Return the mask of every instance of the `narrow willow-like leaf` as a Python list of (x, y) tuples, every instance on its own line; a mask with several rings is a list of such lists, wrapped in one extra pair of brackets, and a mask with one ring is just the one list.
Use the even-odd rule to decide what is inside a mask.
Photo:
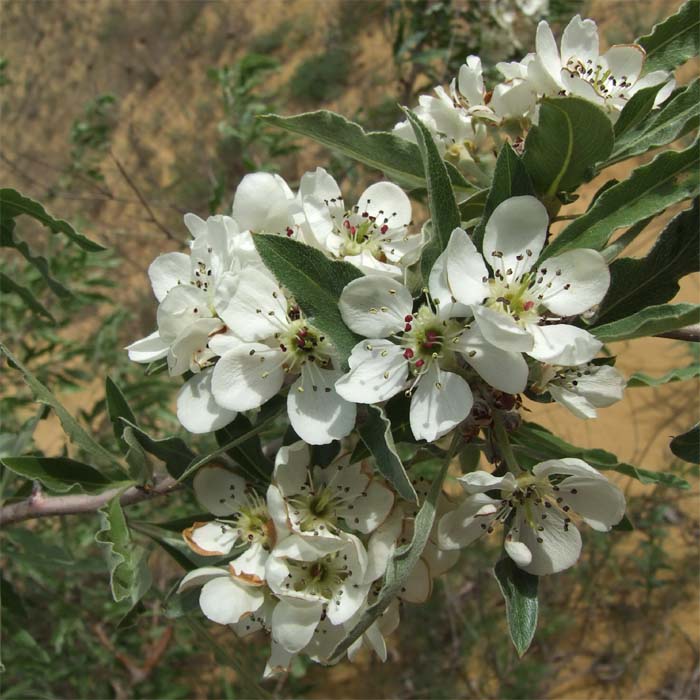
[[(5, 345), (0, 344), (0, 351), (22, 374), (25, 381), (32, 391), (37, 400), (51, 407), (57, 415), (66, 434), (70, 440), (95, 458), (98, 462), (122, 469), (115, 457), (95, 441), (57, 399), (10, 351)], [(100, 465), (95, 465), (96, 469), (107, 476), (105, 468)]]
[(411, 541), (397, 550), (388, 564), (384, 584), (375, 602), (368, 607), (360, 619), (332, 652), (330, 659), (338, 659), (383, 613), (400, 592), (406, 580), (417, 563), (427, 543), (435, 519), (436, 505), (452, 456), (451, 450), (432, 484), (429, 492), (414, 521), (414, 533)]
[(435, 261), (448, 244), (452, 231), (460, 226), (461, 219), (445, 163), (442, 159), (428, 129), (412, 111), (405, 109), (408, 120), (415, 134), (424, 168), (432, 226), (432, 236), (422, 251), (421, 268), (424, 280), (429, 279), (430, 272)]
[(473, 234), (473, 241), (478, 250), (482, 249), (483, 238), (486, 224), (491, 214), (500, 203), (511, 197), (535, 194), (534, 188), (522, 159), (518, 156), (509, 144), (505, 142), (498, 156), (491, 185), (486, 202), (482, 217)]
[(700, 252), (698, 248), (698, 233), (700, 229), (700, 202), (696, 199), (693, 207), (682, 212), (671, 221), (658, 238), (653, 248), (644, 259), (624, 258), (616, 261), (610, 266), (611, 282), (605, 298), (601, 304), (596, 323), (601, 324), (611, 322), (630, 315), (648, 306), (662, 304), (673, 299), (679, 291), (679, 280), (690, 273), (700, 271)]
[(642, 89), (635, 93), (624, 106), (614, 126), (615, 147), (620, 139), (625, 133), (634, 128), (643, 121), (646, 116), (651, 112), (657, 95), (663, 86), (663, 82), (658, 84)]
[(485, 188), (478, 191), (473, 195), (458, 204), (461, 219), (466, 222), (482, 217), (489, 194), (489, 189)]
[(129, 599), (134, 606), (150, 586), (151, 582), (149, 570), (141, 553), (133, 544), (130, 533), (120, 502), (120, 497), (118, 494), (98, 511), (102, 517), (102, 527), (94, 539), (99, 543), (107, 545), (107, 552), (110, 574), (110, 584), (114, 601), (119, 602)]
[(417, 503), (417, 496), (396, 449), (392, 433), (392, 425), (381, 406), (368, 405), (367, 419), (357, 427), (362, 440), (371, 454), (374, 458), (377, 469), (388, 482), (392, 484), (402, 498)]
[(28, 309), (38, 316), (42, 316), (55, 325), (55, 319), (47, 309), (38, 301), (34, 295), (28, 288), (18, 284), (2, 272), (0, 272), (0, 291), (4, 294), (14, 293), (20, 297)]
[(528, 649), (534, 637), (538, 616), (538, 577), (519, 569), (510, 558), (505, 557), (496, 564), (494, 573), (506, 605), (506, 615), (511, 639), (520, 658)]
[(362, 338), (354, 333), (344, 324), (338, 308), (338, 301), (345, 285), (363, 275), (358, 269), (349, 263), (329, 260), (321, 251), (285, 237), (267, 234), (257, 234), (253, 238), (256, 247), (264, 263), (281, 284), (292, 294), (307, 318), (320, 330), (328, 335), (338, 352), (341, 366), (345, 367), (347, 359), (353, 348)]
[(604, 161), (611, 153), (615, 141), (610, 118), (599, 108), (588, 101), (575, 97), (547, 98), (542, 101), (538, 125), (533, 126), (527, 136), (522, 160), (538, 193), (552, 198), (557, 192), (572, 192), (586, 179), (587, 173), (598, 163)]
[(670, 448), (674, 455), (687, 462), (696, 464), (700, 463), (700, 424), (697, 424), (687, 432), (673, 438), (670, 443)]
[(525, 421), (511, 437), (515, 452), (539, 461), (569, 457), (579, 458), (600, 471), (614, 471), (636, 479), (644, 484), (653, 484), (658, 483), (666, 486), (684, 489), (690, 488), (688, 482), (672, 473), (668, 472), (657, 472), (641, 468), (619, 461), (615, 455), (602, 449), (588, 449), (577, 447), (555, 435), (542, 426), (535, 423)]
[(127, 448), (125, 459), (129, 467), (128, 471), (131, 478), (141, 486), (145, 486), (153, 481), (154, 471), (153, 464), (135, 432), (131, 426), (126, 425), (123, 431), (122, 437), (123, 441)]
[(676, 13), (655, 26), (650, 34), (641, 37), (635, 42), (642, 46), (646, 52), (645, 72), (650, 72), (656, 70), (666, 70), (671, 71), (691, 58), (698, 55), (700, 43), (700, 0), (688, 0)]
[[(670, 143), (697, 126), (700, 118), (700, 83), (697, 79), (684, 89), (679, 91), (659, 109), (650, 113), (649, 118), (620, 136), (616, 142), (611, 158), (605, 164), (610, 165), (633, 156), (645, 153), (649, 150)], [(647, 91), (640, 91), (639, 95)]]
[(112, 483), (109, 479), (91, 466), (75, 460), (64, 457), (49, 458), (45, 457), (26, 456), (22, 457), (7, 457), (0, 460), (3, 465), (14, 473), (27, 479), (39, 481), (47, 490), (59, 493), (65, 493), (72, 490), (77, 490), (87, 493), (98, 493), (110, 486), (127, 486), (129, 482)]
[[(265, 115), (260, 118), (267, 122), (291, 132), (308, 137), (330, 148), (364, 164), (381, 171), (390, 179), (411, 188), (423, 188), (426, 184), (420, 154), (416, 144), (386, 132), (365, 132), (362, 127), (340, 115), (324, 110), (287, 117), (272, 115)], [(474, 189), (454, 166), (447, 164), (451, 182), (455, 189), (464, 193), (471, 193)]]
[(627, 384), (627, 388), (645, 387), (652, 387), (659, 386), (670, 383), (683, 381), (700, 376), (700, 364), (696, 363), (687, 367), (679, 368), (671, 370), (660, 377), (656, 377), (643, 373), (636, 373), (629, 377)]
[(700, 305), (682, 303), (669, 305), (665, 304), (647, 307), (631, 315), (615, 321), (592, 328), (591, 332), (600, 340), (605, 343), (655, 335), (672, 331), (700, 322)]
[(72, 225), (65, 220), (57, 219), (49, 214), (39, 202), (24, 196), (16, 190), (9, 188), (1, 188), (0, 193), (0, 220), (13, 219), (20, 215), (25, 215), (29, 216), (48, 228), (55, 234), (62, 233), (84, 250), (91, 252), (98, 252), (106, 250), (103, 246), (89, 239), (82, 234), (78, 233)]
[(135, 416), (121, 390), (117, 385), (110, 377), (105, 377), (105, 398), (108, 416), (112, 424), (114, 434), (120, 444), (123, 452), (128, 451), (129, 447), (122, 436), (125, 426), (120, 420), (122, 417), (135, 426), (136, 422)]
[[(228, 450), (228, 454), (243, 470), (250, 479), (257, 480), (263, 479), (269, 482), (273, 469), (273, 465), (263, 452), (260, 438), (257, 434), (248, 440)], [(239, 414), (234, 421), (227, 426), (216, 431), (215, 435), (217, 442), (220, 446), (228, 444), (232, 442), (242, 435), (250, 432), (255, 427), (243, 414)]]
[(591, 248), (599, 250), (605, 247), (615, 230), (622, 227), (632, 226), (638, 222), (658, 214), (672, 204), (696, 196), (700, 188), (700, 152), (697, 141), (682, 152), (668, 151), (660, 154), (650, 163), (636, 169), (629, 178), (607, 189), (587, 212), (575, 220), (544, 249), (541, 260), (573, 248)]

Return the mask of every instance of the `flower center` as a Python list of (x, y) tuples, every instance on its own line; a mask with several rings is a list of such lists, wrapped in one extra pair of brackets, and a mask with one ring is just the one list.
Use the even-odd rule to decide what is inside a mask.
[(307, 362), (315, 362), (322, 368), (328, 367), (332, 364), (331, 359), (331, 345), (320, 331), (300, 317), (290, 323), (286, 331), (278, 335), (279, 346), (287, 355), (284, 366), (289, 371), (294, 371)]
[(335, 531), (337, 523), (337, 508), (344, 500), (336, 495), (328, 488), (322, 488), (318, 493), (306, 494), (289, 499), (289, 503), (292, 508), (291, 515), (294, 524), (303, 532)]
[(381, 249), (382, 237), (389, 229), (388, 224), (377, 221), (376, 217), (370, 215), (366, 211), (361, 213), (355, 212), (346, 212), (340, 224), (336, 223), (335, 232), (342, 240), (340, 251), (341, 257), (357, 255), (364, 251), (368, 252), (374, 257), (385, 262), (385, 257)]
[(313, 562), (308, 562), (293, 560), (288, 560), (288, 566), (292, 580), (293, 589), (298, 592), (306, 592), (327, 599), (332, 599), (338, 589), (343, 583), (350, 573), (346, 565), (346, 559), (339, 552), (335, 552)]
[(589, 83), (601, 98), (608, 99), (621, 90), (628, 88), (632, 85), (629, 81), (627, 76), (614, 76), (609, 68), (605, 69), (601, 64), (594, 64), (592, 60), (588, 59), (584, 62), (580, 59), (572, 57), (568, 59), (566, 69), (573, 75), (577, 75), (582, 79)]
[(237, 513), (233, 515), (230, 521), (221, 519), (221, 522), (232, 524), (238, 531), (239, 539), (251, 544), (260, 543), (266, 550), (270, 550), (275, 545), (276, 537), (276, 532), (265, 501), (256, 493), (251, 491), (247, 495), (247, 503), (239, 509)]
[(541, 316), (538, 310), (539, 303), (536, 297), (531, 291), (531, 285), (533, 278), (531, 274), (527, 274), (515, 279), (497, 274), (495, 278), (488, 281), (490, 293), (485, 303), (487, 307), (509, 315), (522, 326), (538, 322)]
[(401, 337), (401, 343), (405, 348), (403, 355), (409, 362), (411, 370), (414, 375), (423, 373), (433, 361), (446, 360), (453, 355), (446, 346), (447, 341), (459, 335), (461, 331), (461, 325), (454, 320), (440, 319), (434, 311), (427, 305), (422, 305), (415, 315), (407, 315), (404, 320), (405, 322), (404, 331)]

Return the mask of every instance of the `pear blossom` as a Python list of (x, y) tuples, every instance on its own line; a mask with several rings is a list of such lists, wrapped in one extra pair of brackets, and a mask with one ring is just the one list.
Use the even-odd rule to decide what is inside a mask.
[(297, 653), (307, 646), (320, 622), (327, 617), (332, 624), (339, 625), (349, 620), (363, 606), (370, 585), (364, 581), (367, 564), (367, 553), (361, 541), (352, 534), (340, 532), (337, 538), (330, 538), (292, 534), (276, 546), (266, 563), (266, 580), (270, 588), (280, 599), (271, 618), (272, 638), (290, 652)]
[(235, 337), (222, 335), (217, 346), (221, 356), (213, 370), (212, 389), (215, 401), (223, 410), (244, 411), (259, 407), (278, 393), (288, 377), (296, 377), (287, 395), (287, 409), (292, 427), (301, 438), (311, 444), (326, 444), (347, 435), (355, 425), (356, 407), (338, 395), (333, 385), (342, 374), (337, 365), (335, 349), (325, 335), (304, 318), (298, 306), (289, 301), (277, 282), (268, 274), (252, 268), (231, 279), (233, 291), (226, 306), (221, 308), (220, 315), (227, 326), (235, 329), (242, 342)]
[(597, 408), (607, 407), (622, 399), (626, 381), (624, 376), (613, 366), (588, 363), (577, 367), (560, 367), (545, 365), (540, 369), (541, 375), (532, 389), (537, 393), (549, 392), (554, 400), (564, 406), (576, 416), (585, 419), (597, 417)]
[[(472, 393), (468, 383), (456, 370), (460, 369), (457, 358), (461, 357), (479, 373), (504, 391), (523, 391), (527, 377), (527, 368), (522, 358), (515, 353), (500, 350), (487, 343), (477, 327), (466, 327), (452, 316), (462, 311), (451, 303), (441, 275), (445, 259), (442, 255), (435, 264), (435, 274), (431, 276), (432, 304), (422, 304), (414, 313), (412, 296), (408, 289), (399, 283), (384, 277), (369, 276), (352, 281), (343, 289), (338, 306), (346, 326), (369, 339), (355, 345), (348, 361), (351, 370), (336, 383), (337, 392), (347, 400), (359, 403), (376, 403), (387, 400), (403, 390), (411, 396), (410, 423), (415, 439), (435, 440), (445, 434), (467, 417), (473, 402)], [(444, 306), (439, 295), (446, 293)]]
[[(622, 520), (625, 510), (625, 499), (621, 490), (598, 471), (580, 459), (566, 458), (542, 462), (517, 477), (510, 472), (499, 478), (482, 470), (469, 473), (459, 479), (468, 495), (461, 505), (441, 518), (438, 525), (439, 546), (444, 549), (456, 549), (466, 546), (483, 534), (492, 532), (498, 522), (504, 523), (508, 528), (504, 546), (507, 554), (524, 571), (537, 575), (556, 573), (572, 566), (579, 557), (581, 549), (581, 535), (571, 519), (576, 514), (594, 530), (607, 531)], [(499, 491), (499, 499), (487, 494)]]
[(509, 198), (497, 206), (486, 224), (482, 257), (465, 231), (456, 228), (452, 233), (447, 250), (447, 280), (456, 302), (469, 306), (485, 339), (502, 350), (525, 352), (535, 359), (547, 363), (573, 366), (589, 362), (602, 347), (602, 343), (584, 329), (567, 323), (568, 318), (584, 313), (601, 302), (609, 286), (610, 276), (604, 257), (593, 249), (576, 249), (549, 258), (536, 267), (536, 262), (544, 245), (548, 226), (548, 217), (545, 207), (533, 196)]
[(193, 481), (194, 492), (199, 503), (216, 516), (216, 520), (197, 523), (183, 532), (183, 536), (188, 545), (197, 553), (204, 556), (226, 556), (236, 546), (243, 546), (246, 550), (229, 563), (231, 575), (251, 585), (263, 585), (266, 562), (270, 552), (277, 543), (290, 533), (281, 506), (279, 492), (272, 486), (268, 487), (267, 499), (263, 498), (240, 476), (218, 466), (200, 468)]
[(536, 59), (528, 63), (528, 78), (537, 92), (544, 95), (574, 95), (590, 101), (606, 110), (614, 122), (628, 100), (641, 89), (665, 83), (656, 96), (654, 107), (668, 99), (676, 83), (668, 72), (660, 70), (653, 71), (642, 77), (646, 52), (638, 44), (614, 45), (601, 55), (597, 27), (594, 21), (576, 15), (564, 29), (559, 50), (550, 27), (544, 20), (539, 23), (536, 36)]
[(346, 209), (340, 189), (334, 179), (323, 168), (317, 168), (314, 173), (305, 173), (300, 184), (300, 199), (309, 229), (318, 246), (335, 258), (347, 261), (366, 273), (385, 274), (395, 277), (401, 277), (403, 268), (416, 261), (422, 244), (421, 234), (408, 234), (408, 227), (411, 221), (411, 204), (406, 194), (395, 184), (388, 182), (375, 183), (366, 189), (355, 206)]
[(388, 487), (366, 473), (366, 467), (361, 463), (350, 464), (350, 452), (343, 453), (326, 467), (313, 465), (309, 445), (300, 441), (278, 450), (272, 481), (276, 485), (285, 504), (288, 521), (293, 532), (333, 538), (340, 538), (340, 524), (351, 530), (366, 534), (376, 529), (387, 517), (394, 503), (394, 494)]

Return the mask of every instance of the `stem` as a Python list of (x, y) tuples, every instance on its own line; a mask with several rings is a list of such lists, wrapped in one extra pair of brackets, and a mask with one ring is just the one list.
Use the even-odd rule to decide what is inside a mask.
[[(0, 525), (7, 525), (31, 519), (57, 515), (63, 515), (95, 512), (122, 491), (124, 487), (117, 487), (96, 495), (75, 495), (48, 497), (42, 495), (34, 495), (23, 501), (0, 508)], [(157, 497), (166, 495), (183, 487), (170, 476), (157, 478), (153, 487), (148, 488), (133, 486), (123, 491), (120, 501), (122, 506), (131, 505)]]
[(700, 342), (700, 324), (695, 324), (677, 330), (659, 334), (656, 337), (666, 338), (691, 342)]
[(493, 432), (501, 454), (509, 470), (515, 474), (519, 474), (523, 471), (520, 467), (514, 454), (503, 420), (501, 412), (495, 409), (492, 414), (493, 418)]

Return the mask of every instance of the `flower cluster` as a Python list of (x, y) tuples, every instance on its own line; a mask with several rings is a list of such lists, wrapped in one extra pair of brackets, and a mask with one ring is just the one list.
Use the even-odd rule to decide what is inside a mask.
[[(439, 85), (434, 90), (435, 95), (421, 95), (415, 113), (429, 129), (444, 156), (458, 164), (462, 170), (477, 183), (486, 177), (493, 160), (493, 135), (498, 129), (520, 135), (532, 124), (538, 124), (540, 103), (543, 97), (576, 96), (590, 102), (604, 110), (614, 123), (625, 105), (640, 90), (654, 86), (660, 86), (653, 106), (658, 107), (670, 96), (675, 86), (675, 81), (667, 71), (655, 70), (642, 76), (645, 59), (644, 48), (635, 44), (615, 45), (601, 55), (597, 27), (593, 19), (582, 20), (577, 14), (564, 29), (559, 48), (548, 22), (539, 21), (536, 33), (536, 52), (527, 54), (521, 61), (497, 63), (496, 68), (504, 79), (489, 89), (485, 87), (481, 58), (469, 55), (447, 90)], [(394, 127), (394, 134), (410, 140), (415, 140), (410, 124), (405, 120)]]

